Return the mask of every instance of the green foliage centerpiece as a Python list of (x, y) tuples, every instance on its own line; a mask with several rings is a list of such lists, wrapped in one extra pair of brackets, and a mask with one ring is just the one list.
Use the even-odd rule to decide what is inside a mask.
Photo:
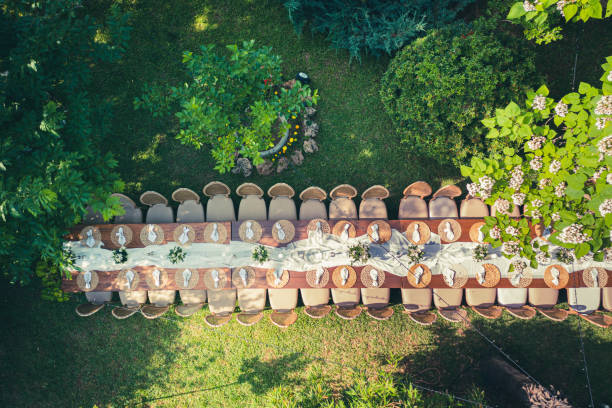
[(121, 248), (113, 250), (112, 252), (112, 256), (115, 263), (120, 264), (126, 263), (128, 259), (128, 254), (125, 247), (121, 247)]
[(252, 259), (257, 262), (261, 264), (265, 262), (269, 259), (269, 255), (266, 247), (259, 245), (253, 250), (252, 255)]
[(351, 266), (355, 263), (360, 263), (364, 264), (368, 261), (371, 256), (369, 249), (369, 245), (365, 243), (359, 243), (348, 248), (348, 254), (351, 261)]
[(473, 260), (476, 262), (481, 262), (485, 259), (488, 254), (489, 250), (489, 244), (481, 244), (474, 247), (473, 252)]
[(305, 107), (316, 104), (318, 97), (317, 91), (311, 92), (309, 87), (298, 82), (289, 89), (282, 87), (281, 58), (273, 53), (271, 47), (255, 48), (253, 40), (243, 42), (241, 46), (233, 44), (226, 47), (229, 54), (217, 53), (213, 45), (202, 46), (199, 53), (184, 51), (182, 60), (190, 80), (178, 87), (158, 86), (146, 86), (144, 95), (134, 101), (135, 108), (146, 108), (156, 116), (173, 115), (178, 121), (178, 139), (183, 143), (199, 149), (206, 144), (212, 146), (212, 154), (216, 161), (216, 170), (223, 173), (235, 167), (236, 153), (252, 160), (255, 166), (264, 162), (259, 153), (265, 150), (288, 131), (290, 126), (284, 118), (288, 113), (299, 114)]
[(176, 246), (169, 251), (168, 258), (172, 264), (183, 262), (187, 254), (187, 253), (182, 247)]
[(418, 264), (424, 257), (424, 252), (416, 245), (409, 245), (407, 249), (407, 253), (406, 254), (409, 258), (412, 264)]

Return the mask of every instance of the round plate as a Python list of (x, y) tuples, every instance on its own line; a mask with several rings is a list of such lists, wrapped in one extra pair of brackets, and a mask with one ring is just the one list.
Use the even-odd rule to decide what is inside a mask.
[[(443, 242), (449, 243), (456, 242), (460, 238), (462, 230), (460, 224), (456, 220), (452, 219), (445, 219), (440, 222), (438, 229), (438, 234)], [(452, 231), (454, 235), (453, 239), (450, 239), (444, 231), (447, 224), (450, 224)]]
[[(462, 265), (458, 264), (453, 264), (448, 269), (455, 271), (455, 275), (453, 281), (453, 286), (449, 286), (445, 279), (443, 279), (444, 282), (448, 287), (456, 289), (462, 288), (466, 283), (468, 279), (468, 273), (466, 268)], [(441, 277), (444, 277), (443, 272)]]
[(221, 289), (225, 288), (227, 284), (227, 280), (226, 271), (223, 269), (216, 269), (219, 272), (219, 279), (217, 287), (215, 287), (214, 280), (212, 276), (212, 271), (215, 270), (214, 267), (205, 271), (203, 278), (204, 278), (204, 283), (207, 289), (215, 290), (216, 289)]
[[(272, 235), (275, 240), (279, 243), (283, 244), (288, 243), (292, 241), (295, 235), (295, 227), (291, 221), (285, 220), (280, 220), (271, 225), (272, 231)], [(278, 233), (278, 229), (277, 224), (281, 224), (280, 225), (285, 234), (285, 238), (280, 240)]]
[(97, 286), (99, 282), (99, 278), (97, 273), (94, 271), (90, 271), (91, 275), (90, 288), (86, 288), (86, 285), (84, 277), (85, 272), (82, 272), (77, 275), (76, 281), (77, 285), (82, 291), (87, 292), (93, 291)]
[[(161, 268), (155, 268), (151, 270), (144, 273), (147, 284), (151, 290), (157, 290), (164, 289), (168, 282), (168, 275), (166, 270)], [(160, 285), (158, 286), (155, 285), (155, 281), (153, 277), (153, 273), (156, 269), (160, 271)]]
[[(83, 228), (79, 234), (80, 242), (82, 246), (90, 248), (96, 248), (100, 244), (101, 240), (101, 234), (98, 228), (92, 226), (88, 226)], [(91, 235), (93, 239), (93, 245), (90, 245), (87, 243), (88, 239), (88, 234), (91, 230)]]
[[(257, 243), (261, 239), (263, 231), (261, 226), (258, 221), (252, 220), (247, 220), (242, 222), (239, 228), (239, 235), (242, 241), (253, 243)], [(251, 228), (253, 232), (253, 237), (248, 239), (246, 235), (247, 225), (250, 221), (251, 225)]]
[[(388, 241), (391, 237), (391, 228), (389, 224), (385, 221), (381, 220), (377, 220), (372, 222), (368, 225), (367, 230), (368, 237), (370, 241), (378, 244), (382, 244)], [(373, 230), (373, 225), (378, 225), (379, 240), (375, 241), (372, 236)]]
[(323, 233), (328, 234), (330, 233), (331, 229), (329, 224), (326, 220), (322, 219), (313, 219), (308, 223), (307, 227), (307, 231), (316, 231), (318, 221), (319, 222), (321, 223), (321, 229)]
[[(332, 280), (335, 286), (339, 288), (352, 288), (356, 281), (356, 272), (351, 266), (347, 265), (342, 265), (335, 268), (332, 275)], [(349, 277), (344, 285), (342, 285), (341, 271), (345, 267), (349, 273)]]
[[(547, 267), (544, 274), (544, 280), (547, 285), (551, 288), (556, 289), (560, 289), (565, 288), (569, 280), (569, 274), (567, 270), (563, 266), (559, 265), (552, 265)], [(558, 278), (559, 284), (555, 286), (552, 280), (553, 278), (552, 273), (552, 269), (556, 269), (560, 273)]]
[[(428, 266), (424, 264), (416, 264), (411, 266), (407, 275), (407, 278), (410, 285), (416, 288), (425, 288), (430, 284), (431, 280), (431, 272)], [(422, 267), (423, 273), (418, 283), (416, 282), (415, 275), (417, 267)]]
[(316, 284), (316, 270), (310, 270), (306, 272), (306, 278), (307, 282), (311, 287), (316, 288), (322, 288), (326, 286), (328, 284), (329, 280), (329, 272), (327, 268), (323, 268), (324, 273), (323, 274), (320, 279), (319, 284)]
[[(370, 265), (366, 265), (361, 272), (361, 281), (365, 287), (372, 288), (379, 288), (383, 286), (385, 279), (385, 272), (375, 268)], [(372, 270), (376, 270), (378, 277), (378, 285), (374, 287), (372, 278), (370, 274)]]
[[(480, 285), (487, 288), (491, 288), (497, 286), (501, 278), (501, 274), (498, 267), (492, 264), (484, 263), (477, 266), (477, 268), (484, 268), (486, 272), (484, 282)], [(475, 276), (478, 283), (477, 276), (477, 272), (476, 270)]]
[[(115, 246), (120, 247), (125, 247), (130, 244), (133, 238), (133, 233), (132, 229), (128, 226), (124, 224), (120, 224), (115, 226), (111, 231), (111, 241)], [(125, 241), (123, 244), (119, 243), (119, 237), (122, 232)]]
[[(173, 237), (175, 242), (179, 245), (187, 247), (188, 246), (195, 241), (196, 235), (195, 230), (190, 226), (185, 224), (181, 224), (176, 227), (173, 233)], [(185, 228), (187, 229), (187, 240), (183, 244), (180, 240), (181, 237)]]
[[(584, 270), (582, 275), (584, 283), (588, 287), (604, 287), (607, 285), (608, 277), (607, 273), (605, 269), (600, 267), (589, 267)], [(598, 286), (595, 286), (593, 279), (591, 275), (591, 270), (597, 270), (598, 274)]]
[(266, 279), (269, 286), (273, 288), (281, 288), (287, 285), (287, 284), (289, 280), (289, 273), (287, 270), (283, 270), (281, 275), (280, 282), (278, 285), (275, 283), (276, 279), (275, 272), (274, 270), (268, 270), (266, 273)]
[(195, 269), (189, 269), (191, 276), (188, 281), (188, 286), (184, 286), (184, 281), (183, 272), (189, 268), (184, 269), (178, 269), (175, 273), (175, 282), (178, 288), (183, 289), (194, 289), (197, 284), (199, 280), (199, 272)]
[[(233, 268), (232, 273), (232, 283), (235, 287), (240, 289), (247, 288), (251, 287), (255, 281), (255, 271), (249, 266), (243, 266), (239, 267)], [(247, 272), (246, 285), (244, 283), (240, 275), (240, 270), (243, 269)]]
[(131, 286), (128, 286), (128, 282), (126, 277), (126, 273), (131, 269), (127, 268), (121, 270), (118, 275), (116, 279), (116, 283), (120, 291), (130, 291), (135, 290), (138, 286), (140, 278), (138, 271), (132, 270), (134, 277)]
[[(479, 231), (482, 226), (487, 225), (483, 222), (475, 222), (470, 228), (469, 234), (470, 238), (473, 242), (480, 243), (484, 243), (484, 241), (479, 241), (478, 239)], [(486, 239), (486, 234), (485, 237)]]
[[(221, 223), (212, 222), (207, 224), (204, 229), (203, 238), (204, 238), (204, 242), (209, 243), (215, 243), (220, 244), (225, 243), (228, 235), (225, 225)], [(218, 240), (214, 241), (211, 236), (214, 230), (215, 225), (217, 226)]]
[[(406, 238), (414, 245), (423, 245), (429, 241), (431, 235), (431, 231), (429, 227), (425, 222), (421, 221), (412, 221), (408, 226), (404, 233)], [(418, 226), (419, 240), (417, 241), (413, 240), (413, 233), (417, 224)]]
[[(147, 246), (152, 245), (159, 245), (163, 242), (164, 238), (164, 231), (159, 225), (155, 224), (147, 224), (141, 229), (140, 234), (140, 239), (143, 245)], [(149, 240), (148, 233), (150, 228), (153, 228), (153, 232), (155, 233), (155, 240), (153, 241)]]
[(336, 222), (332, 230), (332, 233), (340, 237), (345, 228), (345, 224), (350, 224), (350, 226), (348, 230), (349, 236), (349, 238), (355, 238), (356, 236), (356, 231), (355, 227), (351, 222), (342, 220), (337, 222)]

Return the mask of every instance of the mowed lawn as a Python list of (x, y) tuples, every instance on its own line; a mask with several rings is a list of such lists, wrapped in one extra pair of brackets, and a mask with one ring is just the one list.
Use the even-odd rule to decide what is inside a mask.
[[(203, 185), (217, 178), (234, 187), (247, 180), (266, 188), (280, 180), (290, 184), (298, 191), (312, 184), (328, 190), (339, 183), (351, 183), (361, 191), (373, 184), (384, 184), (392, 191), (388, 204), (390, 216), (395, 217), (402, 189), (415, 180), (427, 180), (435, 189), (442, 183), (460, 180), (457, 169), (411, 154), (411, 146), (399, 142), (378, 98), (380, 80), (389, 59), (368, 59), (350, 64), (346, 52), (331, 50), (323, 36), (296, 35), (279, 1), (171, 1), (121, 2), (133, 12), (131, 47), (118, 65), (97, 67), (91, 92), (100, 93), (114, 102), (112, 134), (99, 148), (112, 151), (119, 162), (119, 171), (126, 184), (126, 193), (135, 198), (144, 190), (156, 190), (168, 196), (176, 187), (188, 187), (200, 192)], [(61, 304), (41, 301), (35, 288), (13, 288), (1, 281), (0, 302), (3, 334), (0, 338), (0, 405), (9, 407), (120, 406), (266, 406), (276, 387), (303, 387), (309, 378), (322, 376), (339, 388), (358, 377), (373, 378), (379, 369), (392, 369), (387, 360), (399, 361), (398, 373), (419, 384), (465, 397), (478, 389), (484, 389), (491, 404), (509, 405), (497, 392), (484, 388), (478, 365), (483, 358), (500, 354), (470, 328), (439, 322), (427, 329), (414, 325), (401, 311), (399, 292), (392, 295), (396, 313), (388, 322), (376, 322), (364, 315), (349, 323), (333, 315), (321, 320), (309, 319), (298, 307), (299, 321), (284, 331), (269, 323), (268, 312), (260, 323), (247, 329), (233, 320), (223, 328), (212, 330), (203, 323), (208, 308), (185, 320), (169, 312), (167, 318), (151, 322), (138, 315), (121, 322), (111, 317), (109, 307), (91, 318), (78, 318), (73, 310), (83, 297)], [(142, 93), (143, 83), (156, 81), (178, 84), (183, 80), (180, 59), (184, 50), (196, 51), (201, 44), (223, 45), (251, 39), (271, 47), (282, 56), (288, 79), (300, 70), (310, 74), (322, 97), (316, 118), (321, 128), (317, 141), (321, 150), (280, 175), (243, 177), (217, 174), (208, 149), (197, 151), (175, 141), (171, 124), (154, 119), (148, 112), (132, 110), (133, 99)], [(564, 323), (551, 323), (540, 316), (527, 323), (506, 316), (492, 323), (471, 315), (475, 325), (540, 382), (564, 391), (578, 407), (590, 403), (583, 368), (577, 317), (571, 317)], [(597, 81), (605, 52), (603, 23), (592, 23), (585, 29), (566, 30), (566, 40), (542, 48), (537, 58), (540, 69), (559, 96), (571, 89), (575, 34), (579, 33), (580, 54), (576, 81)], [(612, 401), (609, 372), (612, 361), (612, 332), (583, 324), (585, 349), (596, 404)], [(111, 1), (98, 1), (88, 6), (100, 16)]]

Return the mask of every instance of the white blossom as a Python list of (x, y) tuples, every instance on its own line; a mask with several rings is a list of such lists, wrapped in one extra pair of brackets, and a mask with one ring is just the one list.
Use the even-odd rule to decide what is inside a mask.
[(551, 214), (551, 219), (556, 222), (557, 220), (558, 222), (561, 218), (559, 213), (557, 212)]
[(599, 207), (599, 211), (602, 217), (603, 217), (607, 214), (612, 213), (612, 199), (606, 199)]
[(538, 185), (539, 187), (539, 189), (543, 189), (548, 186), (551, 185), (552, 181), (550, 178), (544, 178), (540, 180)]
[(519, 235), (519, 229), (511, 225), (506, 227), (505, 232), (510, 235), (516, 237)]
[(509, 182), (509, 187), (515, 190), (519, 190), (522, 185), (524, 181), (523, 175), (525, 175), (520, 167), (521, 166), (516, 166), (511, 172), (511, 178)]
[(546, 140), (546, 137), (542, 136), (533, 136), (532, 139), (527, 142), (527, 146), (532, 150), (536, 150), (541, 148), (543, 144)]
[(536, 11), (536, 9), (535, 4), (534, 4), (527, 0), (525, 0), (523, 3), (523, 7), (526, 13), (527, 12)]
[(567, 187), (565, 183), (566, 182), (562, 182), (555, 186), (555, 195), (560, 198), (564, 196), (565, 195), (566, 187)]
[(510, 208), (510, 204), (508, 200), (500, 198), (494, 204), (495, 211), (502, 214), (506, 214), (508, 213)]
[(601, 153), (608, 155), (612, 155), (612, 135), (611, 135), (604, 138), (598, 142), (598, 148)]
[(486, 175), (479, 178), (479, 184), (480, 194), (483, 199), (486, 199), (490, 197), (495, 181), (490, 177)]
[(559, 235), (558, 238), (561, 242), (569, 244), (578, 244), (590, 241), (590, 237), (582, 232), (583, 225), (579, 224), (571, 224), (563, 229)]
[(595, 125), (597, 129), (601, 130), (605, 128), (607, 122), (610, 121), (610, 118), (606, 117), (598, 117), (600, 118), (596, 118), (596, 120)]
[(564, 10), (563, 12), (563, 7), (566, 5), (567, 1), (565, 0), (559, 0), (556, 5), (556, 7), (560, 14), (564, 17), (565, 17)]
[(568, 105), (564, 103), (561, 101), (559, 101), (555, 107), (554, 109), (556, 114), (560, 117), (564, 117), (567, 115), (568, 111)]
[(500, 239), (501, 235), (501, 229), (496, 225), (489, 230), (489, 234), (491, 238), (496, 239), (494, 240)]
[(532, 105), (533, 109), (542, 111), (542, 110), (546, 109), (546, 99), (544, 96), (537, 94), (534, 98)]
[(544, 252), (541, 252), (541, 251), (537, 253), (535, 257), (537, 263), (540, 264), (549, 264), (551, 260), (550, 256)]
[(603, 166), (596, 170), (592, 177), (593, 182), (594, 181), (597, 181), (601, 176), (601, 175), (607, 171), (607, 167), (605, 166)]
[(542, 206), (543, 205), (543, 201), (540, 199), (534, 199), (531, 203), (532, 206), (536, 208), (538, 208)]
[(597, 103), (594, 113), (597, 115), (612, 115), (612, 95), (603, 95)]
[(512, 262), (513, 268), (514, 266), (514, 271), (516, 271), (516, 273), (522, 273), (527, 267), (527, 266), (526, 262), (520, 259), (517, 259)]
[(517, 192), (518, 193), (514, 193), (511, 197), (513, 201), (513, 204), (518, 206), (523, 205), (526, 195), (525, 193)]
[(514, 241), (507, 241), (502, 244), (502, 252), (507, 255), (512, 256), (514, 256), (520, 253), (520, 246), (518, 242)]
[(550, 165), (549, 168), (549, 172), (553, 173), (554, 174), (558, 172), (561, 168), (561, 162), (557, 160), (553, 160)]
[(478, 193), (479, 189), (478, 185), (475, 183), (469, 183), (467, 186), (468, 194), (473, 197), (476, 197)]
[(535, 156), (530, 162), (530, 167), (532, 170), (539, 171), (542, 167), (543, 163), (542, 162), (542, 157), (540, 156)]

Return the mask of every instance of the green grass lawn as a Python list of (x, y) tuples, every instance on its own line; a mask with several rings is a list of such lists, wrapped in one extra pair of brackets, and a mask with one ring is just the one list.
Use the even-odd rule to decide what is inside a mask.
[[(483, 383), (477, 365), (482, 358), (498, 354), (471, 329), (439, 322), (427, 330), (410, 323), (397, 306), (391, 321), (378, 323), (364, 316), (350, 323), (332, 316), (316, 322), (299, 311), (298, 323), (282, 331), (265, 319), (249, 329), (233, 321), (217, 331), (204, 326), (205, 309), (190, 319), (180, 319), (170, 312), (168, 320), (147, 321), (139, 315), (122, 322), (112, 318), (109, 308), (90, 318), (78, 318), (73, 311), (80, 298), (64, 304), (42, 302), (35, 288), (10, 288), (2, 281), (0, 298), (4, 331), (0, 339), (0, 405), (8, 407), (121, 406), (263, 406), (276, 386), (301, 387), (309, 376), (324, 376), (337, 386), (351, 382), (355, 373), (372, 378), (380, 368), (391, 369), (386, 359), (401, 359), (398, 371), (420, 384), (466, 397)], [(222, 45), (255, 38), (259, 45), (270, 45), (284, 60), (284, 72), (290, 77), (300, 70), (309, 73), (321, 96), (317, 120), (322, 128), (317, 139), (321, 151), (307, 157), (303, 165), (273, 176), (248, 178), (265, 188), (280, 180), (290, 183), (298, 191), (312, 184), (328, 189), (340, 183), (351, 183), (361, 191), (377, 182), (391, 189), (390, 216), (396, 213), (402, 189), (415, 180), (426, 180), (436, 188), (445, 181), (457, 180), (458, 172), (450, 165), (440, 166), (412, 154), (410, 145), (400, 144), (378, 98), (379, 82), (389, 59), (367, 59), (350, 65), (347, 53), (333, 51), (322, 36), (296, 36), (280, 1), (224, 1), (152, 0), (140, 2), (121, 2), (133, 12), (132, 42), (124, 59), (114, 67), (96, 66), (93, 90), (115, 101), (112, 135), (101, 145), (101, 151), (111, 150), (119, 162), (119, 172), (127, 184), (127, 193), (135, 198), (150, 188), (169, 196), (176, 187), (188, 187), (198, 191), (211, 180), (220, 179), (234, 188), (245, 180), (242, 176), (216, 174), (208, 150), (196, 151), (175, 141), (170, 124), (154, 121), (148, 112), (133, 110), (132, 103), (146, 82), (162, 81), (176, 83), (181, 82), (181, 53), (211, 43)], [(472, 316), (474, 323), (541, 382), (563, 390), (578, 407), (588, 405), (576, 317), (556, 324), (539, 317), (527, 323), (506, 316), (493, 323)], [(612, 361), (612, 331), (585, 326), (585, 346), (596, 403), (612, 401), (609, 372)], [(565, 41), (540, 48), (538, 66), (558, 95), (570, 91), (576, 29), (567, 30)], [(591, 23), (580, 38), (581, 51), (576, 80), (597, 81), (606, 50), (604, 23)], [(495, 391), (486, 390), (489, 402), (511, 406)], [(100, 16), (111, 0), (99, 1), (90, 5)]]

